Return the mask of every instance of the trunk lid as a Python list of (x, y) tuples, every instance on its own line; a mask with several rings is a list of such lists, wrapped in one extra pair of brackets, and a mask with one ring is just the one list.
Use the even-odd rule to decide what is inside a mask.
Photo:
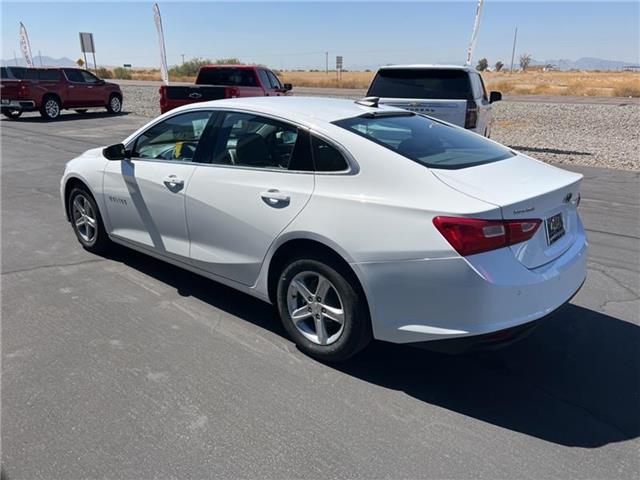
[(435, 118), (461, 127), (465, 127), (465, 120), (467, 104), (467, 100), (450, 100), (430, 99), (381, 98), (379, 103), (400, 108)]
[(522, 155), (518, 155), (508, 159), (483, 165), (455, 170), (446, 170), (432, 169), (433, 173), (442, 181), (455, 189), (473, 197), (494, 204), (500, 208), (504, 219), (539, 219), (543, 222), (530, 240), (509, 247), (518, 260), (528, 268), (535, 268), (551, 261), (560, 256), (575, 242), (579, 228), (577, 205), (579, 197), (579, 185), (583, 175), (566, 171)]

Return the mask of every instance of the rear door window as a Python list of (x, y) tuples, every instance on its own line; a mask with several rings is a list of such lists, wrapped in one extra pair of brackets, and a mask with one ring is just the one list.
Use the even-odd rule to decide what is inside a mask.
[(307, 171), (312, 170), (312, 162), (309, 141), (307, 132), (292, 125), (269, 118), (249, 113), (231, 112), (225, 114), (216, 133), (216, 144), (212, 163), (233, 166), (284, 170)]
[(487, 100), (487, 95), (485, 90), (484, 85), (479, 74), (473, 73), (470, 75), (474, 99), (482, 98)]
[(265, 89), (267, 89), (271, 88), (271, 83), (266, 71), (261, 69), (262, 70), (258, 70), (258, 73), (261, 81)]
[(483, 137), (459, 128), (420, 115), (396, 113), (376, 116), (366, 115), (333, 122), (339, 126), (389, 149), (405, 157), (431, 168), (448, 169), (459, 169), (498, 161), (515, 156), (512, 151)]
[(450, 69), (381, 69), (377, 74), (368, 92), (368, 96), (394, 98), (457, 99), (455, 100), (471, 99), (472, 95), (468, 74), (464, 70)]
[(84, 83), (84, 78), (80, 70), (74, 69), (66, 69), (65, 68), (64, 73), (66, 77), (70, 82), (79, 83)]
[(44, 69), (39, 71), (39, 80), (44, 81), (51, 81), (55, 82), (59, 80), (59, 71), (57, 70)]

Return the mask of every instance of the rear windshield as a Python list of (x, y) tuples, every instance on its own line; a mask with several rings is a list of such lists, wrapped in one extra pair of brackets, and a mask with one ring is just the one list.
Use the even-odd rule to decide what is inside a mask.
[(459, 169), (494, 162), (515, 156), (511, 150), (488, 140), (481, 136), (457, 127), (451, 126), (420, 115), (399, 113), (374, 116), (369, 114), (333, 122), (337, 125), (383, 146), (406, 157), (430, 168), (449, 169)]
[(254, 71), (252, 70), (229, 68), (214, 68), (210, 69), (204, 69), (199, 72), (197, 79), (196, 84), (207, 85), (238, 86), (258, 86), (257, 80)]
[(467, 73), (461, 70), (431, 69), (427, 70), (411, 69), (382, 69), (377, 74), (368, 92), (368, 96), (372, 96), (392, 98), (417, 98), (463, 100), (472, 98), (470, 83)]

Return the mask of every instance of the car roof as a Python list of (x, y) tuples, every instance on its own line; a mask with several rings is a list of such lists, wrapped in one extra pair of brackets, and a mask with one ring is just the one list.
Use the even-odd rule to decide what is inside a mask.
[(397, 69), (405, 69), (426, 70), (441, 69), (454, 70), (458, 70), (470, 72), (474, 72), (477, 70), (469, 65), (459, 65), (437, 64), (406, 64), (402, 65), (391, 65), (381, 66), (378, 70)]
[(191, 104), (185, 107), (210, 108), (233, 108), (241, 110), (249, 110), (254, 112), (267, 114), (302, 123), (311, 125), (318, 122), (333, 122), (341, 119), (350, 118), (369, 113), (384, 111), (391, 111), (406, 112), (401, 109), (384, 105), (377, 107), (370, 107), (358, 104), (354, 100), (317, 97), (289, 96), (281, 96), (279, 97), (248, 97), (218, 100)]

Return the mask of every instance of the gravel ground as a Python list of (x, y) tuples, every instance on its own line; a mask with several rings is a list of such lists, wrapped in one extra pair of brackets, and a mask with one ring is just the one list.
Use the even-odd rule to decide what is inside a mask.
[[(578, 165), (633, 170), (640, 170), (640, 105), (615, 105), (503, 102), (495, 104), (495, 121), (492, 138), (534, 157), (552, 163)], [(140, 116), (152, 118), (159, 114), (158, 86), (142, 86), (122, 85), (126, 110)]]

